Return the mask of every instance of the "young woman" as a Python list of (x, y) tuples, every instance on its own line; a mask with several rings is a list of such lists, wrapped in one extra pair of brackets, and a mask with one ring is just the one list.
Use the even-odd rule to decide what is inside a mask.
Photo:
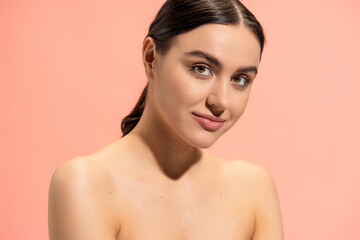
[(207, 240), (217, 239), (236, 240), (283, 240), (283, 230), (279, 202), (273, 178), (263, 167), (243, 160), (226, 161), (205, 151), (240, 118), (246, 107), (251, 87), (258, 70), (264, 43), (264, 35), (261, 25), (245, 6), (236, 0), (167, 0), (155, 18), (143, 43), (142, 57), (148, 82), (135, 108), (122, 122), (123, 137), (90, 155), (75, 157), (58, 168), (52, 176), (49, 193), (49, 234), (51, 240), (78, 240), (82, 239), (123, 240), (182, 240), (186, 239)]

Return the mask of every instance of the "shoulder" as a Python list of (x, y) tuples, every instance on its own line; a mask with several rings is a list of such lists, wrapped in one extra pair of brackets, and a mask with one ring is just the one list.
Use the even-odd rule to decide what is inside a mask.
[(100, 163), (95, 161), (93, 158), (86, 156), (78, 156), (80, 157), (75, 157), (67, 161), (58, 167), (53, 173), (51, 181), (50, 186), (55, 186), (67, 189), (76, 188), (80, 188), (76, 190), (83, 190), (80, 186), (94, 189), (102, 186), (106, 181), (110, 181), (105, 169)]
[[(256, 163), (251, 162), (243, 160), (228, 160), (224, 165), (226, 170), (227, 175), (237, 182), (242, 183), (241, 187), (245, 187), (248, 189), (255, 204), (259, 204), (259, 201), (263, 201), (264, 197), (274, 196), (277, 195), (277, 191), (275, 181), (271, 173), (264, 167)], [(243, 185), (246, 184), (246, 186)]]
[(246, 188), (252, 203), (255, 215), (255, 229), (253, 239), (260, 240), (265, 239), (269, 240), (271, 239), (278, 240), (283, 239), (283, 230), (281, 213), (278, 195), (276, 185), (273, 177), (269, 171), (261, 165), (254, 163), (241, 160), (236, 160), (228, 162), (229, 169), (231, 169), (233, 175), (237, 176), (237, 178), (246, 183)]
[(245, 178), (248, 180), (251, 180), (251, 183), (258, 183), (262, 181), (265, 181), (270, 183), (273, 182), (273, 178), (269, 171), (267, 169), (260, 165), (255, 163), (243, 160), (224, 160), (223, 163), (223, 167), (227, 173), (234, 177)]
[[(98, 204), (98, 199), (108, 195), (113, 191), (113, 181), (110, 174), (108, 173), (107, 168), (102, 162), (95, 159), (90, 156), (78, 156), (66, 161), (55, 170), (50, 181), (49, 192), (49, 197), (54, 197), (58, 201), (80, 201), (97, 200), (92, 202), (92, 204)], [(106, 198), (100, 200), (105, 200)]]
[(113, 216), (111, 208), (113, 201), (111, 194), (112, 188), (111, 183), (103, 168), (91, 158), (87, 157), (76, 157), (69, 160), (57, 168), (54, 172), (51, 179), (49, 190), (48, 220), (49, 226), (49, 232), (51, 237), (63, 237), (65, 238), (75, 235), (87, 237), (96, 236), (107, 239), (114, 236), (118, 227), (115, 221), (112, 217)]

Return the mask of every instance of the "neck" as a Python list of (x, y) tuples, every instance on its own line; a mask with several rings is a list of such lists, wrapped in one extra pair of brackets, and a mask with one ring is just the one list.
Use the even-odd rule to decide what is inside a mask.
[(146, 161), (158, 166), (164, 174), (173, 179), (177, 179), (183, 176), (183, 175), (189, 177), (191, 172), (200, 167), (203, 161), (201, 161), (205, 152), (198, 148), (190, 145), (179, 136), (165, 123), (153, 114), (153, 112), (147, 105), (140, 120), (134, 129), (127, 135), (124, 137), (129, 138), (136, 142), (136, 146), (139, 147), (139, 151), (146, 153)]

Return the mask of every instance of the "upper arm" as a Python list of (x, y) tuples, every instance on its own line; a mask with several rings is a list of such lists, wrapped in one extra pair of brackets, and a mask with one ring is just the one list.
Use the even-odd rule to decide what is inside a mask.
[(283, 229), (281, 213), (279, 201), (275, 183), (273, 178), (267, 170), (260, 166), (258, 166), (256, 172), (254, 180), (255, 206), (255, 228), (252, 240), (283, 240), (284, 236)]
[(78, 159), (72, 159), (56, 169), (51, 179), (49, 191), (48, 219), (49, 235), (49, 240), (85, 240), (98, 239), (111, 240), (115, 239), (116, 233), (116, 228), (113, 220), (111, 216), (111, 201), (110, 197), (104, 193), (109, 190), (101, 186), (101, 175), (90, 165)]

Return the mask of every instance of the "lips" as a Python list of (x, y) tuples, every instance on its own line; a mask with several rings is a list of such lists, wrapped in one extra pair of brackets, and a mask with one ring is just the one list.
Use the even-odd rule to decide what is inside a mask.
[(214, 131), (215, 131), (222, 127), (225, 120), (221, 118), (212, 116), (207, 114), (197, 113), (192, 113), (192, 114), (195, 119), (205, 130)]
[(219, 117), (217, 117), (210, 115), (201, 113), (193, 112), (193, 115), (204, 118), (206, 118), (212, 121), (217, 122), (225, 122), (225, 120)]

